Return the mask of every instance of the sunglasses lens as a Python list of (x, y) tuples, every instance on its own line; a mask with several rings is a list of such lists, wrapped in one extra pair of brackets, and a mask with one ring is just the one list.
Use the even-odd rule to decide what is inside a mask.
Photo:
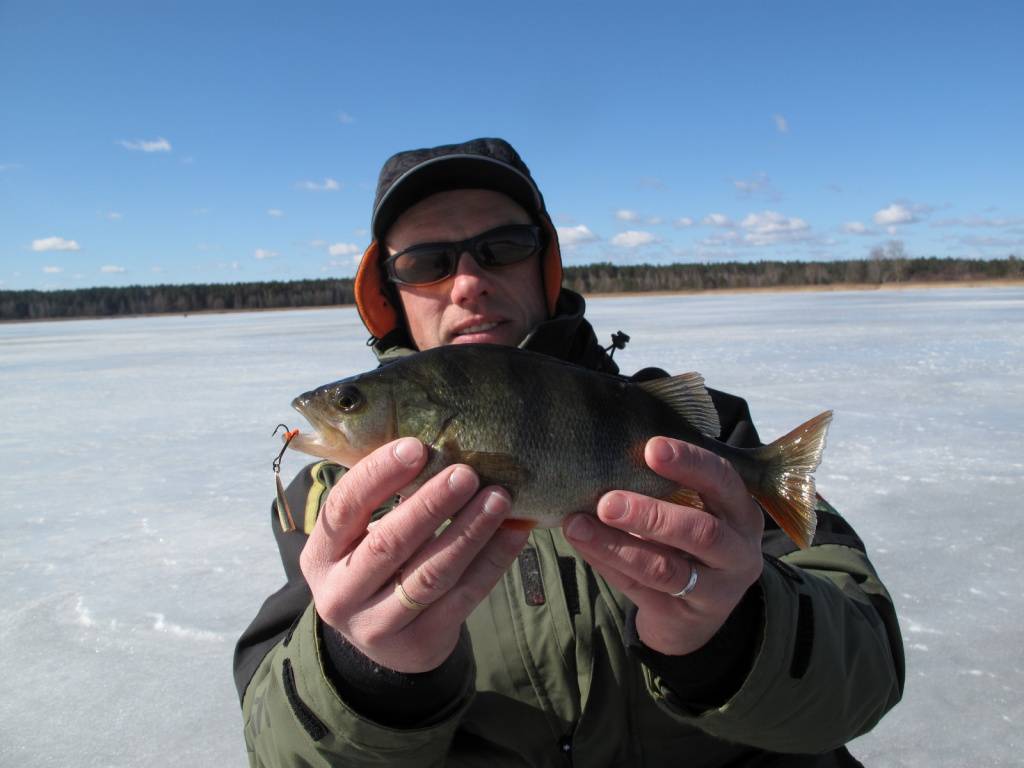
[(509, 225), (486, 232), (473, 239), (457, 243), (426, 244), (409, 248), (389, 258), (386, 262), (392, 279), (402, 284), (424, 285), (440, 281), (450, 276), (456, 271), (460, 255), (467, 250), (481, 267), (488, 268), (498, 268), (511, 266), (524, 261), (540, 251), (542, 246), (538, 227), (525, 225)]
[(511, 266), (527, 259), (539, 250), (539, 243), (534, 228), (522, 227), (508, 227), (486, 234), (493, 235), (484, 240), (478, 241), (477, 246), (478, 261), (485, 267), (494, 267)]
[(438, 246), (427, 245), (420, 247), (414, 247), (398, 255), (391, 263), (391, 268), (393, 276), (402, 282), (416, 285), (432, 283), (443, 279), (454, 271), (457, 256), (452, 249), (448, 249)]

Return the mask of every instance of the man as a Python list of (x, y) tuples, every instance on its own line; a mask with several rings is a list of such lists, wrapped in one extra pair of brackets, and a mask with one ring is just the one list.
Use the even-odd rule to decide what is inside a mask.
[[(245, 719), (245, 735), (252, 765), (767, 766), (856, 766), (843, 744), (872, 728), (902, 694), (904, 656), (895, 611), (855, 532), (825, 501), (818, 502), (819, 527), (811, 548), (799, 551), (750, 497), (731, 465), (693, 446), (662, 437), (650, 440), (644, 457), (654, 471), (701, 494), (702, 510), (617, 491), (605, 494), (593, 515), (572, 515), (561, 529), (529, 532), (502, 527), (511, 502), (502, 488), (483, 488), (469, 467), (451, 466), (395, 506), (394, 497), (425, 465), (426, 448), (408, 437), (384, 446), (347, 471), (323, 461), (301, 472), (286, 493), (309, 533), (282, 533), (275, 513), (272, 518), (289, 583), (267, 602), (236, 648), (235, 671)], [(583, 298), (562, 288), (558, 240), (539, 190), (517, 153), (503, 140), (487, 139), (397, 154), (382, 169), (374, 207), (371, 242), (355, 280), (358, 307), (381, 363), (434, 346), (465, 343), (517, 345), (605, 372), (618, 373), (583, 316)], [(748, 446), (760, 444), (743, 400), (712, 391), (727, 443)], [(666, 375), (650, 368), (634, 378)]]

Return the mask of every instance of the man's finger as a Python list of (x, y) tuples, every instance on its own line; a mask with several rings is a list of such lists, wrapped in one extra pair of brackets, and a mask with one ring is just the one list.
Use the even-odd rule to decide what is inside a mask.
[(362, 590), (371, 593), (393, 580), (394, 575), (422, 548), (433, 541), (434, 534), (443, 523), (457, 514), (467, 505), (478, 489), (479, 479), (474, 471), (465, 465), (455, 465), (440, 472), (379, 521), (351, 553), (348, 564), (363, 578)]
[(318, 522), (306, 546), (309, 560), (326, 565), (335, 562), (343, 556), (357, 539), (364, 534), (373, 511), (392, 498), (415, 478), (426, 462), (426, 451), (422, 443), (414, 438), (404, 438), (379, 448), (352, 467), (333, 488), (318, 517)]

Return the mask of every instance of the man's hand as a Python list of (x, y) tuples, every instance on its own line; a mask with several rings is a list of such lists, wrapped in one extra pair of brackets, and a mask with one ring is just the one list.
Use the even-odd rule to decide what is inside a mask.
[[(446, 468), (371, 527), (370, 514), (415, 478), (428, 458), (423, 443), (408, 437), (381, 447), (351, 468), (331, 491), (302, 554), (300, 564), (311, 589), (319, 616), (374, 662), (402, 673), (428, 672), (441, 664), (455, 649), (462, 623), (497, 583), (524, 546), (529, 533), (499, 529), (511, 506), (507, 492), (491, 487), (478, 492), (479, 478), (464, 464)], [(435, 538), (436, 530), (448, 519), (452, 522)], [(395, 584), (400, 585), (408, 604), (401, 599)]]
[[(761, 552), (763, 514), (730, 464), (714, 454), (684, 442), (658, 436), (649, 441), (644, 452), (647, 463), (657, 473), (699, 493), (705, 509), (699, 510), (623, 491), (610, 491), (598, 502), (597, 517), (575, 514), (564, 523), (565, 535), (589, 564), (637, 605), (637, 631), (647, 647), (667, 655), (683, 655), (701, 648), (721, 627), (749, 588), (760, 576), (763, 564)], [(691, 577), (691, 566), (696, 568), (697, 583), (686, 597), (673, 597), (686, 587)]]

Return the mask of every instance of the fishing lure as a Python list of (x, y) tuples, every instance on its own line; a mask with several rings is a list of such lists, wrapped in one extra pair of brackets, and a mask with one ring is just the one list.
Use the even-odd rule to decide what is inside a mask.
[(292, 439), (299, 434), (299, 429), (291, 430), (284, 424), (280, 424), (274, 429), (273, 436), (282, 428), (285, 430), (284, 436), (285, 440), (282, 449), (271, 465), (275, 475), (276, 493), (275, 505), (283, 532), (288, 532), (296, 529), (287, 501), (283, 485), (280, 479), (280, 469), (282, 458)]

